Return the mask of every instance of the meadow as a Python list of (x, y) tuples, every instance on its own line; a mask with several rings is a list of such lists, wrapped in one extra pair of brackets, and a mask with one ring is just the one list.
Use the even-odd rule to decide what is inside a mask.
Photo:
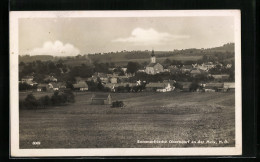
[[(214, 147), (226, 147), (235, 146), (235, 97), (234, 92), (226, 93), (217, 92), (215, 93), (180, 92), (158, 93), (145, 92), (139, 93), (111, 93), (112, 101), (119, 100), (125, 102), (125, 107), (121, 108), (112, 108), (108, 105), (91, 105), (91, 100), (92, 92), (79, 92), (75, 94), (76, 102), (65, 106), (48, 107), (44, 109), (30, 110), (20, 110), (19, 115), (19, 124), (20, 148), (113, 148), (168, 147), (205, 147), (209, 146)], [(158, 140), (175, 141), (196, 141), (196, 143), (154, 143), (137, 143), (137, 140), (142, 141)], [(46, 94), (44, 93), (38, 93), (34, 96), (39, 97)], [(20, 93), (20, 98), (26, 96), (26, 93)], [(40, 142), (40, 145), (33, 145), (32, 142)]]

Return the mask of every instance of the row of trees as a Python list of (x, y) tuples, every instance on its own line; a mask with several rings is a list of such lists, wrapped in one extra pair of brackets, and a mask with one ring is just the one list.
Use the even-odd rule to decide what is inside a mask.
[(30, 109), (45, 108), (49, 106), (53, 106), (66, 104), (67, 103), (71, 103), (75, 102), (74, 94), (70, 91), (66, 91), (66, 92), (59, 94), (59, 92), (54, 92), (54, 94), (50, 97), (47, 95), (43, 96), (38, 99), (37, 100), (33, 94), (28, 94), (26, 98), (24, 100), (20, 100), (19, 103), (19, 108), (22, 109)]

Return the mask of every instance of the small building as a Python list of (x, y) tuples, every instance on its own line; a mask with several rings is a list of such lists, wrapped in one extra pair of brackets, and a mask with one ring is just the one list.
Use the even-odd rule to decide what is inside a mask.
[(40, 92), (45, 92), (49, 90), (49, 85), (47, 84), (38, 84), (37, 87), (37, 91)]
[(174, 87), (170, 85), (172, 84), (168, 83), (154, 82), (153, 82), (149, 82), (151, 83), (146, 84), (146, 91), (150, 91), (163, 92), (168, 92), (174, 90)]
[(21, 81), (23, 83), (27, 83), (28, 85), (28, 82), (32, 82), (34, 77), (32, 76), (26, 76), (22, 78)]
[(231, 91), (229, 92), (234, 91), (235, 91), (235, 82), (224, 82), (224, 89), (227, 91)]
[(48, 88), (53, 90), (54, 91), (59, 91), (61, 89), (66, 89), (66, 83), (62, 82), (57, 82), (59, 83), (53, 82), (52, 82), (48, 84)]
[(75, 84), (73, 84), (73, 86), (74, 90), (83, 91), (87, 91), (88, 90), (88, 86), (86, 82), (85, 81), (81, 81)]
[(117, 77), (111, 77), (110, 79), (110, 83), (114, 83), (114, 84), (118, 82), (118, 81)]
[(194, 77), (203, 73), (198, 69), (195, 68), (190, 71), (190, 75)]
[(76, 83), (80, 83), (78, 82), (85, 81), (83, 82), (88, 81), (89, 81), (89, 78), (75, 77)]
[(210, 75), (216, 80), (225, 80), (229, 79), (230, 75), (226, 74), (217, 74), (215, 75)]
[(223, 91), (223, 85), (225, 84), (221, 83), (216, 83), (218, 82), (214, 83), (206, 83), (206, 84), (204, 88), (204, 92), (218, 92)]
[(96, 105), (110, 105), (112, 103), (112, 99), (110, 94), (96, 94), (92, 96), (91, 99), (91, 104)]

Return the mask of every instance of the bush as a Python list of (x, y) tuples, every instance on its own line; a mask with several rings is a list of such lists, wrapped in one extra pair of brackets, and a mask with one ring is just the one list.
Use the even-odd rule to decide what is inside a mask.
[(23, 103), (23, 106), (29, 109), (36, 108), (39, 106), (39, 102), (38, 101), (32, 94), (28, 94)]
[(112, 102), (112, 107), (111, 105), (112, 108), (117, 107), (123, 107), (124, 105), (123, 101), (114, 101), (116, 102)]
[(32, 94), (28, 94), (24, 101), (20, 100), (19, 102), (19, 105), (20, 109), (25, 109), (23, 108), (29, 109), (38, 108), (36, 107), (41, 107), (46, 108), (44, 107), (58, 105), (69, 103), (73, 103), (75, 102), (75, 98), (73, 93), (70, 91), (66, 91), (60, 95), (59, 92), (54, 92), (54, 93), (50, 98), (48, 95), (41, 97), (37, 100)]

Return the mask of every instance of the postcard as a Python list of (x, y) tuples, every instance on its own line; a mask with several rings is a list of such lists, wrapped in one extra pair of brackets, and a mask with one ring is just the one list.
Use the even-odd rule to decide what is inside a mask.
[(211, 156), (242, 155), (242, 127), (241, 52), (241, 27), (240, 10), (158, 10), (154, 11), (146, 10), (138, 11), (10, 11), (10, 137), (11, 157), (32, 157), (121, 156)]

